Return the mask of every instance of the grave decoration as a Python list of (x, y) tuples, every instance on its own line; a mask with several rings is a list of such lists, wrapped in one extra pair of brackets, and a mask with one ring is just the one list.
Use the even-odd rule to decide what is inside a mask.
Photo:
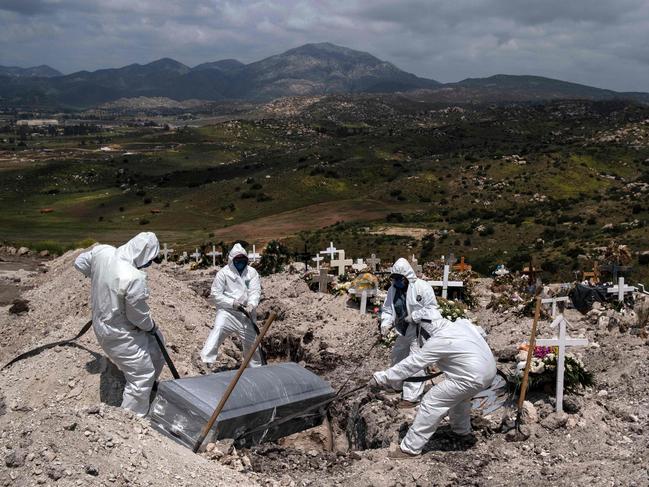
[[(495, 277), (491, 286), (491, 290), (493, 294), (490, 301), (487, 306), (487, 309), (492, 309), (503, 313), (512, 312), (520, 316), (533, 316), (534, 306), (534, 295), (529, 285), (529, 277), (518, 272), (506, 274)], [(542, 317), (547, 317), (547, 309), (541, 308)]]
[(466, 318), (466, 311), (464, 306), (461, 302), (446, 299), (439, 297), (441, 298), (437, 298), (438, 308), (443, 317), (453, 322), (454, 322), (458, 319)]
[(168, 262), (168, 257), (173, 254), (174, 250), (174, 249), (168, 247), (167, 243), (163, 243), (163, 249), (159, 253), (163, 256), (164, 262)]
[(360, 313), (365, 315), (368, 304), (373, 305), (373, 302), (378, 293), (378, 289), (379, 281), (377, 277), (370, 273), (362, 273), (351, 282), (347, 291), (353, 300), (360, 303)]

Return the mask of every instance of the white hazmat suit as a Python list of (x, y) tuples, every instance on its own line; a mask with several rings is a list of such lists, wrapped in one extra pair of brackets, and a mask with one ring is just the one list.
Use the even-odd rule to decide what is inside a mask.
[[(217, 306), (217, 311), (214, 325), (201, 351), (201, 359), (208, 364), (216, 361), (218, 350), (225, 338), (233, 334), (239, 336), (242, 343), (244, 355), (248, 352), (254, 344), (257, 334), (250, 320), (241, 312), (236, 309), (241, 304), (247, 306), (251, 319), (256, 320), (256, 313), (255, 309), (259, 303), (261, 295), (261, 285), (259, 276), (256, 270), (248, 265), (241, 273), (236, 269), (233, 262), (234, 258), (240, 255), (247, 255), (245, 249), (239, 244), (235, 244), (228, 255), (228, 264), (217, 273), (211, 288), (210, 299)], [(262, 365), (260, 352), (257, 348), (249, 364), (252, 367), (257, 367)]]
[(377, 372), (372, 376), (380, 387), (397, 390), (401, 388), (403, 380), (431, 365), (435, 364), (445, 375), (445, 380), (431, 388), (421, 402), (416, 418), (401, 443), (401, 451), (411, 454), (420, 454), (426, 443), (434, 433), (442, 419), (448, 414), (452, 430), (459, 435), (467, 435), (471, 433), (470, 411), (471, 407), (470, 399), (476, 394), (490, 386), (497, 372), (496, 365), (492, 352), (480, 332), (480, 328), (475, 326), (468, 320), (462, 319), (452, 322), (445, 319), (437, 311), (427, 328), (431, 336), (417, 354), (412, 355), (385, 371)]
[(157, 237), (152, 232), (143, 232), (118, 248), (108, 245), (97, 245), (90, 250), (79, 255), (75, 261), (75, 268), (87, 277), (91, 277), (91, 292), (93, 327), (99, 343), (112, 362), (124, 373), (126, 384), (123, 395), (122, 407), (132, 411), (139, 416), (145, 416), (148, 411), (152, 388), (164, 365), (164, 359), (154, 336), (149, 333), (154, 327), (147, 301), (149, 294), (145, 273), (137, 269), (147, 264), (158, 255), (159, 245)]
[[(390, 273), (404, 275), (409, 283), (406, 296), (407, 313), (416, 324), (411, 324), (406, 330), (405, 335), (399, 335), (394, 344), (391, 354), (392, 365), (395, 365), (413, 353), (417, 353), (421, 349), (417, 334), (417, 323), (429, 333), (427, 329), (432, 318), (438, 314), (437, 307), (437, 301), (431, 285), (422, 279), (418, 279), (412, 267), (406, 259), (400, 258), (395, 262)], [(381, 311), (381, 332), (384, 336), (396, 323), (398, 318), (394, 306), (394, 300), (397, 290), (391, 285)], [(405, 382), (403, 386), (402, 399), (412, 402), (419, 402), (424, 390), (424, 382)], [(420, 376), (425, 375), (422, 369), (412, 376)]]

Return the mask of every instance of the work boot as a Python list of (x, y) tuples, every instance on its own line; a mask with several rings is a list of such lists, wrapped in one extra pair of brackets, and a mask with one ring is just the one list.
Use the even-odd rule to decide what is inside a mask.
[(399, 447), (398, 447), (394, 450), (390, 450), (388, 453), (387, 457), (393, 459), (415, 459), (421, 456), (417, 454), (413, 454), (405, 452)]
[(397, 405), (398, 410), (399, 409), (411, 409), (416, 407), (420, 404), (419, 403), (418, 401), (410, 401), (403, 399), (401, 399)]

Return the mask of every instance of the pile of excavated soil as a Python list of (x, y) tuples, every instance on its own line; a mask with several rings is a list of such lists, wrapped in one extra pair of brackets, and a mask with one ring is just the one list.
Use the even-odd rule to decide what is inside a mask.
[[(487, 417), (474, 416), (475, 442), (458, 439), (444, 422), (427, 446), (421, 459), (397, 462), (387, 458), (388, 448), (394, 447), (412, 422), (415, 412), (396, 409), (397, 395), (358, 392), (331, 405), (333, 449), (325, 425), (281, 440), (230, 454), (223, 445), (211, 445), (208, 452), (198, 456), (153, 431), (146, 422), (118, 408), (124, 379), (99, 348), (91, 331), (73, 347), (58, 347), (16, 364), (0, 375), (0, 485), (255, 485), (534, 485), (649, 485), (649, 472), (645, 460), (649, 414), (649, 349), (645, 330), (629, 325), (629, 318), (600, 309), (584, 317), (568, 309), (569, 335), (587, 337), (591, 345), (578, 350), (587, 366), (595, 374), (596, 386), (566, 397), (566, 414), (553, 413), (553, 395), (538, 393), (530, 395), (529, 440), (510, 444), (499, 430), (503, 409)], [(263, 317), (272, 309), (285, 312), (273, 325), (265, 342), (270, 361), (296, 360), (346, 391), (365, 383), (373, 371), (389, 366), (389, 349), (375, 344), (378, 337), (376, 319), (360, 315), (357, 307), (346, 298), (311, 292), (298, 274), (283, 273), (262, 279), (263, 299), (258, 313)], [(89, 318), (89, 281), (71, 267), (77, 252), (71, 252), (46, 264), (48, 271), (23, 274), (20, 284), (30, 288), (21, 295), (29, 301), (29, 312), (9, 314), (7, 306), (0, 307), (0, 364), (37, 345), (73, 336)], [(172, 358), (183, 376), (208, 372), (197, 356), (214, 320), (214, 310), (204, 298), (216, 270), (194, 271), (172, 264), (149, 268), (150, 304), (156, 321), (165, 334)], [(488, 340), (503, 370), (515, 368), (516, 345), (528, 340), (532, 320), (484, 309), (492, 296), (489, 280), (480, 280), (476, 287), (479, 304), (470, 317), (488, 332)], [(216, 368), (234, 368), (242, 358), (237, 340), (227, 340)], [(553, 336), (547, 320), (539, 326), (539, 337)], [(163, 379), (171, 377), (165, 368)]]

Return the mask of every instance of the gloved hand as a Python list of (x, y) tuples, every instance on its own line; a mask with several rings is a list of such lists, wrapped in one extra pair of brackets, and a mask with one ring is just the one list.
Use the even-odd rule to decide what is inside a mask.
[(368, 390), (375, 393), (380, 391), (382, 389), (374, 377), (373, 377), (368, 381), (367, 386)]
[(234, 300), (233, 305), (232, 304), (233, 309), (238, 310), (243, 307), (244, 309), (246, 305), (246, 302), (244, 298), (238, 298)]
[(404, 319), (404, 321), (408, 324), (413, 324), (415, 323), (414, 319), (413, 319), (411, 314), (408, 314)]
[(381, 323), (380, 326), (380, 332), (382, 337), (386, 337), (389, 333), (392, 328), (392, 324), (388, 322), (384, 323)]
[(250, 315), (254, 312), (256, 307), (249, 303), (250, 304), (246, 304), (245, 307), (246, 312)]

